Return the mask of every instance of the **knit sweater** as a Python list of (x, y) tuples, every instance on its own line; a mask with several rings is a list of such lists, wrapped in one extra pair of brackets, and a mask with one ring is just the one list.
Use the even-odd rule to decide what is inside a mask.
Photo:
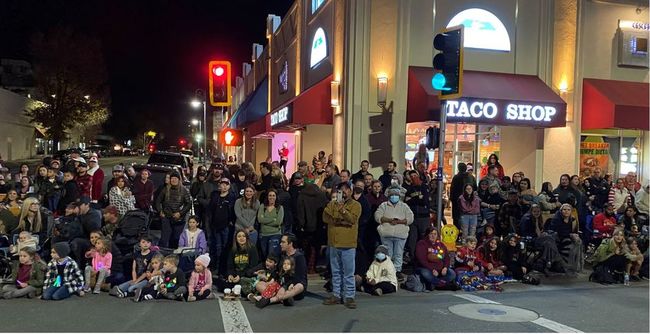
[(257, 217), (258, 221), (260, 224), (260, 236), (266, 236), (277, 235), (281, 234), (281, 228), (284, 217), (284, 211), (282, 206), (278, 206), (273, 210), (269, 212), (264, 205), (261, 205), (258, 210)]
[(212, 286), (212, 274), (208, 268), (205, 268), (203, 274), (203, 280), (200, 279), (201, 274), (195, 271), (196, 270), (192, 271), (188, 285), (188, 290), (190, 294), (200, 291), (202, 289), (210, 290)]
[[(439, 272), (444, 268), (449, 266), (450, 260), (447, 248), (441, 241), (431, 242), (428, 238), (418, 241), (416, 248), (416, 257), (420, 266), (430, 270), (435, 270)], [(430, 254), (434, 255), (430, 258), (429, 258)]]
[(391, 259), (388, 256), (384, 261), (380, 262), (376, 260), (372, 262), (366, 274), (368, 280), (374, 279), (376, 283), (388, 282), (395, 286), (396, 290), (398, 288), (398, 284), (396, 274), (396, 270)]
[[(410, 208), (406, 203), (400, 201), (394, 205), (389, 202), (385, 202), (381, 203), (375, 212), (374, 218), (379, 225), (377, 229), (381, 237), (395, 237), (403, 239), (407, 239), (409, 232), (409, 225), (413, 222), (414, 218), (413, 213)], [(383, 217), (393, 220), (392, 219), (406, 220), (408, 224), (398, 224), (382, 223), (380, 219)]]
[(349, 197), (343, 205), (343, 210), (339, 210), (339, 204), (335, 201), (330, 201), (325, 208), (323, 214), (323, 222), (328, 225), (328, 246), (339, 248), (357, 248), (358, 228), (359, 219), (362, 209), (360, 203)]
[(236, 219), (236, 227), (239, 229), (247, 229), (253, 227), (255, 223), (260, 205), (259, 200), (254, 200), (252, 204), (246, 208), (245, 204), (245, 200), (242, 198), (240, 198), (235, 201), (234, 208)]
[(111, 252), (107, 252), (107, 253), (103, 255), (99, 252), (93, 249), (88, 252), (87, 257), (92, 258), (92, 266), (94, 271), (98, 271), (102, 269), (106, 270), (109, 274), (112, 264), (112, 256)]
[(201, 253), (208, 251), (208, 248), (205, 234), (203, 230), (197, 228), (196, 239), (193, 246), (192, 244), (189, 230), (186, 228), (179, 238), (179, 247), (191, 247), (198, 248)]

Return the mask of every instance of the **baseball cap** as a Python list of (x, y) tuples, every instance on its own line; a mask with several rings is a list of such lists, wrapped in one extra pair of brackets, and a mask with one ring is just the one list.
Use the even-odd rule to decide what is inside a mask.
[(293, 179), (303, 179), (303, 177), (302, 173), (298, 172), (295, 172), (292, 176)]
[(226, 183), (230, 184), (231, 183), (229, 179), (224, 177), (225, 178), (221, 178), (220, 183)]
[(175, 177), (179, 179), (180, 179), (180, 173), (176, 171), (174, 171), (170, 174), (170, 178)]
[(122, 171), (122, 172), (124, 171), (124, 167), (123, 166), (118, 164), (117, 166), (116, 164), (113, 168), (113, 171)]
[(86, 160), (82, 157), (77, 157), (72, 159), (75, 161), (86, 163)]
[(81, 196), (79, 200), (79, 203), (82, 204), (90, 204), (91, 200), (92, 199), (88, 196)]
[(108, 214), (118, 215), (118, 210), (115, 206), (111, 205), (110, 205), (103, 209), (103, 213), (110, 213)]
[(79, 162), (78, 167), (88, 167), (87, 163), (84, 161), (83, 162)]
[(59, 160), (55, 159), (54, 159), (50, 161), (50, 166), (54, 164), (55, 163), (59, 165), (60, 167), (61, 163)]

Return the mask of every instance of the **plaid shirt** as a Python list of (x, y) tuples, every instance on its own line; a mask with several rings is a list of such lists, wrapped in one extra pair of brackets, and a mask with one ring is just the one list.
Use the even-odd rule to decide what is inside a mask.
[[(61, 284), (65, 286), (71, 294), (81, 290), (84, 284), (84, 278), (76, 262), (68, 256), (64, 260), (65, 266)], [(58, 275), (57, 261), (51, 260), (48, 264), (43, 290), (55, 285), (54, 284)]]

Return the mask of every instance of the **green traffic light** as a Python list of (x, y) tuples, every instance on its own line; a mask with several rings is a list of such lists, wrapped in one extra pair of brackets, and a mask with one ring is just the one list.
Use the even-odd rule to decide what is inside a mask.
[(444, 75), (441, 73), (436, 73), (433, 77), (431, 82), (434, 89), (442, 91), (447, 91), (452, 89), (448, 87), (445, 87), (446, 83), (446, 79)]

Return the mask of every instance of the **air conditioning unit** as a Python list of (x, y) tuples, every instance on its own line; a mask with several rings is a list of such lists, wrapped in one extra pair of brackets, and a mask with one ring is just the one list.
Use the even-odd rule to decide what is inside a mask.
[(618, 44), (618, 67), (626, 67), (649, 68), (648, 43), (650, 32), (650, 23), (639, 22), (635, 21), (619, 20), (617, 32)]

